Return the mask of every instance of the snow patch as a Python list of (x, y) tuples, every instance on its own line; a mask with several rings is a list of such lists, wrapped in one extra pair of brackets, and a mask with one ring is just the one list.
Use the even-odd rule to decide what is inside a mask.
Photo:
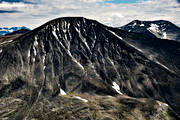
[(53, 108), (52, 111), (54, 112), (59, 111), (59, 108)]
[(132, 26), (133, 26), (133, 27), (137, 25), (136, 21)]
[(129, 44), (130, 46), (143, 53), (144, 52), (140, 49), (131, 44)]
[(33, 50), (35, 57), (37, 54), (37, 52), (34, 46), (33, 45)]
[(168, 107), (169, 105), (165, 103), (163, 103), (164, 105)]
[(167, 39), (167, 33), (165, 31), (163, 34), (163, 39)]
[(79, 67), (84, 70), (84, 68), (73, 56), (72, 58), (74, 62), (76, 62)]
[(12, 42), (14, 40), (10, 40), (7, 42)]
[(34, 42), (34, 46), (38, 46), (38, 43), (36, 39)]
[(12, 42), (14, 40), (8, 40), (10, 41), (5, 41), (0, 44), (1, 46), (3, 44)]
[(158, 61), (155, 62), (158, 64), (169, 71), (173, 72), (168, 68), (168, 67), (162, 64)]
[(32, 46), (37, 47), (38, 46), (37, 37), (35, 35), (35, 38), (34, 45)]
[(119, 36), (114, 32), (107, 29), (108, 31), (120, 39), (123, 40), (123, 38)]
[(146, 28), (150, 31), (151, 33), (151, 31), (156, 33), (160, 32), (159, 27), (159, 26), (155, 24), (151, 24), (149, 28)]
[[(80, 30), (75, 27), (75, 28), (79, 35), (82, 41), (88, 49), (91, 54), (91, 51), (87, 43), (85, 38), (83, 38), (83, 36), (81, 34)], [(79, 24), (78, 23), (78, 25), (79, 25)]]
[(30, 49), (28, 52), (28, 59), (30, 56)]
[(169, 105), (165, 103), (158, 101), (158, 103), (161, 107), (163, 105), (168, 107)]
[(43, 66), (43, 70), (47, 69), (46, 68), (46, 66)]
[(72, 96), (75, 98), (81, 100), (85, 102), (87, 102), (89, 101), (85, 99), (78, 96)]
[(33, 51), (35, 56), (37, 55), (36, 47), (38, 46), (37, 37), (35, 35), (35, 39), (33, 47)]
[(107, 30), (117, 37), (125, 42), (132, 47), (139, 51), (143, 53), (144, 52), (140, 49), (131, 44), (126, 41), (124, 41), (122, 37), (119, 36), (115, 33), (114, 32), (107, 29)]
[[(59, 40), (57, 35), (55, 31), (52, 31), (52, 32), (54, 36), (65, 50), (66, 50), (67, 54), (71, 57), (74, 62), (76, 62), (79, 67), (84, 70), (84, 68), (72, 55), (69, 49), (67, 50), (64, 46)], [(77, 27), (76, 29), (78, 30)], [(70, 47), (69, 46), (69, 48), (70, 48)]]
[(35, 62), (35, 58), (33, 58), (33, 62)]
[(67, 27), (68, 25), (68, 31), (70, 27), (70, 23), (68, 23)]
[(43, 63), (45, 63), (45, 60), (46, 56), (47, 55), (43, 56), (42, 61), (43, 59)]
[(83, 22), (86, 23), (85, 17), (84, 19), (83, 17)]
[(113, 84), (112, 88), (115, 90), (117, 90), (115, 91), (121, 95), (123, 94), (121, 93), (119, 85), (115, 82), (111, 83)]
[(66, 95), (66, 92), (62, 89), (60, 87), (60, 94), (62, 95)]
[(141, 23), (140, 27), (144, 27), (146, 25), (142, 24)]
[(58, 36), (57, 36), (55, 31), (52, 31), (53, 34), (56, 39), (58, 40)]
[(80, 25), (81, 24), (77, 23), (77, 26), (80, 27)]

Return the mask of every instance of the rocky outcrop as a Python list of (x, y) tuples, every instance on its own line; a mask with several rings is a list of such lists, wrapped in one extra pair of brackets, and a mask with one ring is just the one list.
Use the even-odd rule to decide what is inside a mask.
[[(61, 118), (60, 113), (47, 113), (51, 109), (60, 112), (65, 108), (64, 113), (77, 107), (75, 106), (81, 104), (77, 108), (84, 110), (80, 110), (77, 115), (67, 114), (74, 119), (94, 119), (91, 117), (87, 118), (92, 114), (87, 105), (77, 103), (69, 98), (60, 96), (73, 93), (93, 95), (109, 95), (113, 96), (125, 94), (134, 97), (152, 98), (168, 104), (173, 108), (173, 110), (169, 107), (164, 111), (169, 115), (167, 110), (179, 112), (179, 100), (180, 90), (178, 89), (180, 77), (177, 73), (158, 62), (148, 58), (146, 53), (141, 49), (134, 45), (129, 41), (128, 32), (105, 26), (95, 21), (82, 18), (61, 18), (49, 22), (13, 40), (7, 40), (0, 43), (0, 99), (5, 101), (10, 99), (10, 103), (14, 99), (17, 103), (12, 109), (12, 111), (19, 111), (12, 114), (12, 118), (21, 119), (30, 119), (35, 117), (37, 119), (44, 119), (56, 116), (53, 114), (57, 114), (58, 119), (69, 119), (67, 118)], [(66, 109), (65, 103), (60, 104), (57, 102), (65, 102), (67, 101), (72, 102), (72, 107)], [(79, 112), (82, 112), (84, 116), (78, 116)], [(110, 115), (103, 119), (111, 119)], [(138, 107), (137, 113), (141, 111)], [(65, 106), (61, 109), (61, 104)], [(132, 117), (127, 117), (127, 119), (134, 118)], [(147, 113), (152, 120), (151, 115)], [(114, 108), (115, 104), (116, 103), (112, 103)], [(157, 37), (156, 41), (160, 41)], [(129, 104), (123, 102), (124, 105)], [(158, 111), (156, 107), (154, 111)], [(142, 115), (142, 118), (147, 116)], [(177, 43), (177, 49), (178, 47), (179, 43)], [(179, 54), (180, 50), (176, 52)], [(53, 109), (56, 105), (58, 107)], [(42, 116), (48, 116), (45, 118)]]

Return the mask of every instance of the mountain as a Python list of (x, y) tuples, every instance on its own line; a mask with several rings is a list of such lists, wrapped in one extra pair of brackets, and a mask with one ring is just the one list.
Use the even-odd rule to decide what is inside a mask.
[(96, 21), (78, 17), (68, 17), (64, 18), (60, 18), (50, 21), (39, 27), (33, 30), (13, 39), (3, 39), (0, 43), (0, 72), (0, 119), (23, 119), (28, 120), (32, 119), (45, 120), (53, 119), (60, 120), (64, 119), (71, 120), (94, 120), (139, 119), (165, 119), (179, 119), (180, 107), (180, 80), (179, 72), (180, 70), (180, 43), (177, 41), (163, 40), (155, 37), (151, 37), (141, 34), (132, 32), (132, 33), (119, 29), (106, 26)]
[(0, 36), (9, 34), (13, 32), (18, 31), (20, 32), (21, 30), (21, 34), (22, 33), (26, 32), (30, 30), (29, 28), (22, 26), (24, 27), (14, 27), (8, 28), (6, 27), (0, 28)]
[(180, 28), (172, 23), (168, 21), (163, 20), (151, 21), (143, 21), (135, 20), (124, 26), (120, 27), (120, 29), (127, 30), (125, 31), (140, 33), (148, 36), (155, 37), (155, 36), (159, 38), (164, 39), (175, 40), (180, 41)]

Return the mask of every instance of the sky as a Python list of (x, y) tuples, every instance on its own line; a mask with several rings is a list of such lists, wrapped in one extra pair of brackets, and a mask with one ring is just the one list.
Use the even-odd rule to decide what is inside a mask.
[(180, 0), (0, 0), (0, 27), (24, 26), (28, 27), (33, 29), (53, 19), (61, 17), (74, 17), (79, 16), (97, 20), (98, 21), (109, 26), (119, 27), (128, 23), (134, 20), (150, 21), (155, 20), (167, 20), (179, 26), (180, 26)]

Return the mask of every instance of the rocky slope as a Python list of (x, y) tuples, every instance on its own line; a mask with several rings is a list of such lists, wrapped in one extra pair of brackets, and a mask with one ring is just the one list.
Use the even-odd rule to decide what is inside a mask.
[(168, 21), (163, 20), (151, 21), (143, 21), (135, 20), (124, 26), (120, 27), (120, 29), (126, 30), (126, 31), (139, 33), (143, 34), (147, 36), (156, 37), (163, 39), (175, 40), (180, 41), (180, 28), (172, 23)]
[[(52, 98), (41, 96), (30, 108), (30, 104), (26, 101), (22, 99), (18, 98), (9, 97), (3, 98), (0, 101), (1, 102), (0, 107), (0, 119), (6, 119), (19, 120), (23, 119), (32, 120), (86, 120), (131, 120), (135, 119), (140, 120), (144, 120), (148, 119), (153, 120), (174, 120), (179, 119), (177, 115), (165, 104), (159, 101), (155, 101), (150, 99), (140, 99), (123, 96), (114, 97), (110, 96), (94, 96), (75, 94), (77, 95), (72, 94), (64, 96), (57, 96)], [(87, 102), (83, 101), (86, 97)]]
[[(0, 43), (0, 99), (4, 110), (1, 110), (0, 116), (9, 119), (46, 119), (50, 118), (57, 119), (70, 119), (91, 120), (96, 119), (109, 120), (138, 118), (139, 119), (148, 118), (151, 119), (168, 119), (169, 116), (178, 119), (178, 114), (180, 110), (180, 92), (179, 88), (180, 82), (178, 58), (180, 53), (180, 44), (174, 41), (166, 42), (161, 46), (156, 45), (162, 43), (161, 39), (153, 38), (150, 40), (142, 35), (140, 40), (133, 44), (133, 40), (138, 39), (139, 34), (134, 33), (130, 34), (125, 31), (105, 26), (96, 21), (83, 18), (59, 18), (51, 21), (13, 40), (7, 40)], [(164, 62), (171, 51), (177, 57), (172, 64), (177, 67), (172, 70), (165, 65), (148, 57), (154, 55), (159, 48), (159, 54), (166, 56), (163, 58)], [(96, 110), (102, 114), (94, 117), (90, 106), (87, 105), (91, 103), (99, 109)], [(124, 111), (123, 108), (127, 111), (114, 117), (110, 114), (113, 110), (120, 113)], [(98, 100), (102, 101), (106, 99), (105, 103), (111, 101), (113, 103), (101, 106)], [(69, 97), (72, 94), (79, 94), (86, 97), (81, 100), (81, 96), (74, 95)], [(148, 50), (151, 48), (155, 49), (149, 52), (143, 52), (147, 49)], [(152, 44), (142, 43), (144, 39)], [(114, 97), (110, 100), (109, 96), (115, 96), (120, 95), (120, 97)], [(145, 44), (144, 48), (140, 49), (138, 46)], [(166, 51), (167, 44), (172, 47)], [(125, 98), (126, 95), (137, 98)], [(146, 103), (148, 107), (141, 107)], [(150, 99), (137, 99), (141, 97)], [(156, 39), (156, 43), (150, 42)], [(74, 96), (77, 99), (73, 102)], [(161, 109), (165, 113), (160, 113)], [(161, 101), (160, 104), (155, 100)], [(142, 113), (144, 108), (146, 112)], [(135, 115), (140, 115), (140, 118)], [(74, 108), (76, 112), (73, 112)], [(77, 113), (76, 109), (79, 109)], [(122, 105), (122, 110), (120, 109)]]

